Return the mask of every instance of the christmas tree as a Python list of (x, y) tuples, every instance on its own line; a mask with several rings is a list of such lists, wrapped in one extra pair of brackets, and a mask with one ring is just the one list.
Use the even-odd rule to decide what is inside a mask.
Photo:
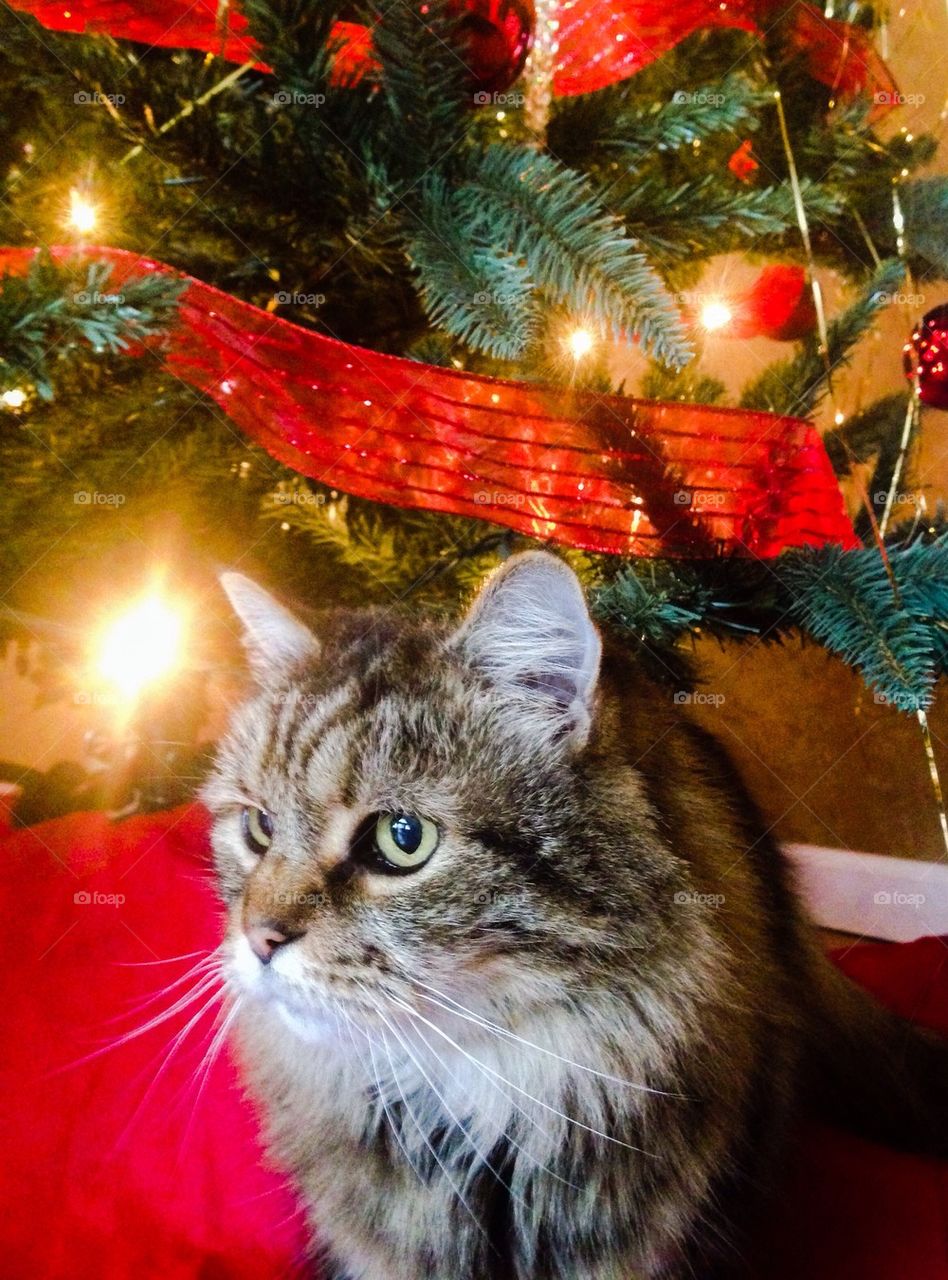
[[(807, 5), (530, 4), (528, 0), (457, 0), (358, 8), (325, 0), (247, 0), (235, 6), (21, 0), (0, 6), (0, 458), (6, 480), (0, 504), (4, 591), (0, 639), (41, 638), (69, 676), (71, 637), (157, 571), (201, 619), (208, 663), (228, 622), (212, 583), (221, 566), (248, 567), (291, 596), (449, 609), (503, 556), (534, 541), (557, 544), (586, 580), (597, 613), (675, 682), (683, 643), (699, 632), (767, 638), (801, 630), (855, 666), (886, 701), (923, 719), (947, 652), (948, 548), (940, 512), (899, 513), (923, 406), (946, 407), (945, 309), (916, 317), (904, 391), (852, 411), (838, 399), (838, 375), (886, 308), (948, 274), (948, 180), (920, 175), (936, 143), (891, 123), (902, 97), (875, 45), (882, 9), (849, 5), (844, 20)], [(702, 367), (710, 334), (785, 341), (787, 353), (733, 395)], [(754, 285), (738, 294), (707, 286), (720, 254), (747, 254), (759, 265)], [(837, 307), (820, 286), (829, 271), (846, 286)]]

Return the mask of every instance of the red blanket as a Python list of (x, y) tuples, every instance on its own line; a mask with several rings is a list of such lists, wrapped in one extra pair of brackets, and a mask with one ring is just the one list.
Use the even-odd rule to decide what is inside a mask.
[[(211, 887), (204, 811), (191, 807), (111, 825), (102, 815), (80, 814), (0, 838), (4, 906), (0, 956), (3, 1061), (0, 1065), (0, 1277), (9, 1280), (274, 1280), (305, 1273), (306, 1232), (295, 1196), (277, 1173), (265, 1169), (253, 1111), (241, 1094), (226, 1048), (204, 1069), (201, 1061), (213, 1038), (218, 1003), (197, 1001), (145, 1033), (121, 1040), (193, 988), (185, 974), (220, 938), (220, 911)], [(760, 1280), (948, 1280), (948, 1165), (907, 1156), (813, 1125), (805, 1131), (766, 1236), (758, 1245)], [(899, 1011), (948, 1033), (948, 951), (940, 939), (899, 946), (859, 946), (840, 960), (844, 968)]]

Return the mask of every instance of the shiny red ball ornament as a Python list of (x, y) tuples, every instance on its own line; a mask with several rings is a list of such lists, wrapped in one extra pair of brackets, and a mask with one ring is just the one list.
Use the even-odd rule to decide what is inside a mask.
[(459, 17), (459, 35), (463, 47), (462, 56), (468, 68), (478, 105), (484, 105), (483, 95), (502, 93), (512, 85), (521, 73), (533, 39), (535, 23), (535, 12), (532, 0), (449, 0), (449, 12)]
[(927, 313), (904, 348), (904, 363), (908, 378), (918, 377), (919, 398), (924, 405), (945, 410), (948, 406), (948, 303), (943, 303)]

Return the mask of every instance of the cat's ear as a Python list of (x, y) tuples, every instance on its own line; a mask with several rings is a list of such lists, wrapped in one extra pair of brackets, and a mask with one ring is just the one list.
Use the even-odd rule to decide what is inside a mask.
[(581, 746), (589, 732), (601, 654), (601, 640), (589, 614), (581, 585), (572, 570), (562, 561), (547, 552), (533, 551), (514, 556), (489, 579), (454, 637), (472, 663), (497, 684), (504, 687), (556, 737), (567, 737), (573, 745)]
[(226, 572), (219, 577), (221, 584), (244, 627), (243, 639), (253, 674), (263, 682), (272, 681), (303, 662), (318, 657), (320, 647), (317, 639), (308, 628), (264, 589), (246, 576), (233, 572)]

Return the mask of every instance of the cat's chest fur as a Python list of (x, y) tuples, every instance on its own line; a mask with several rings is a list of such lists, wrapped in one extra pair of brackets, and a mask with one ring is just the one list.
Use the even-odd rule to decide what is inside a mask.
[[(597, 1198), (622, 1196), (627, 1201), (630, 1228), (646, 1201), (652, 1226), (644, 1253), (627, 1241), (623, 1275), (589, 1269), (582, 1280), (628, 1280), (661, 1275), (683, 1232), (682, 1206), (706, 1191), (708, 1159), (689, 1160), (690, 1144), (711, 1148), (726, 1134), (730, 1118), (721, 1105), (717, 1124), (704, 1122), (701, 1133), (667, 1125), (666, 1110), (680, 1110), (685, 1098), (630, 1084), (652, 1070), (643, 1030), (643, 1056), (627, 1055), (628, 1087), (575, 1068), (570, 1017), (551, 1011), (559, 1030), (543, 1029), (558, 1049), (529, 1053), (519, 1040), (484, 1034), (452, 1045), (431, 1021), (420, 1039), (398, 1025), (365, 1029), (340, 1023), (320, 1038), (302, 1039), (273, 1006), (252, 1005), (240, 1018), (238, 1039), (246, 1077), (257, 1098), (264, 1100), (268, 1146), (304, 1192), (318, 1241), (347, 1261), (346, 1280), (395, 1280), (392, 1257), (400, 1258), (399, 1278), (475, 1276), (480, 1280), (508, 1280), (529, 1275), (560, 1275), (556, 1254), (568, 1246), (572, 1255), (596, 1255)], [(695, 1077), (695, 1093), (706, 1086)]]

